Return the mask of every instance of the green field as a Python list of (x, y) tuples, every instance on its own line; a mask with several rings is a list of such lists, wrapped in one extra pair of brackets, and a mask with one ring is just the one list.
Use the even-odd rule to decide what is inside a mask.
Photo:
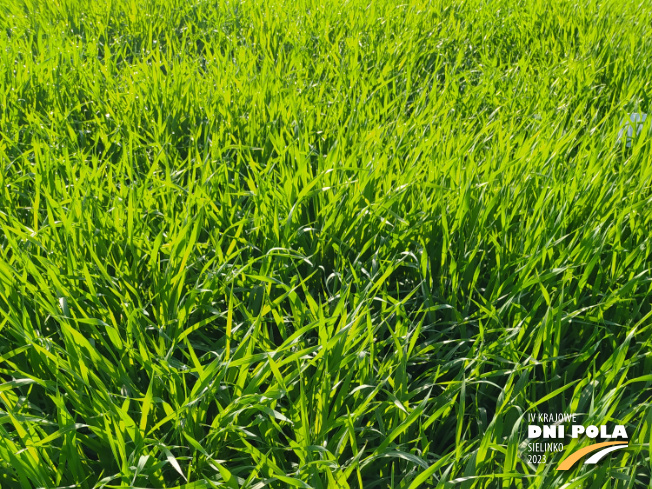
[[(631, 112), (652, 113), (652, 4), (627, 0), (469, 0), (465, 1), (315, 0), (0, 0), (0, 487), (4, 488), (393, 488), (536, 488), (593, 489), (650, 487), (652, 464), (652, 137), (637, 137), (629, 148), (616, 142), (621, 122)], [(625, 425), (630, 445), (598, 463), (557, 472), (557, 463), (590, 439), (578, 438), (540, 464), (527, 460), (529, 414), (573, 412), (586, 424)]]

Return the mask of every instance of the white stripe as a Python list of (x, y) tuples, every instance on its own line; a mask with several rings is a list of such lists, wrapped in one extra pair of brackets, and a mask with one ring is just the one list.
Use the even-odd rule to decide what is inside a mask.
[(586, 460), (584, 464), (595, 464), (601, 460), (605, 456), (609, 453), (616, 450), (629, 446), (625, 444), (623, 445), (611, 446), (599, 451)]

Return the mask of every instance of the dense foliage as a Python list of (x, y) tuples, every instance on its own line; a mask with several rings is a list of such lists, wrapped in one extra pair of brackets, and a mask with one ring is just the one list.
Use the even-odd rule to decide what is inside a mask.
[[(650, 485), (652, 272), (650, 138), (639, 137), (629, 149), (615, 143), (620, 121), (631, 111), (648, 112), (652, 5), (630, 1), (506, 0), (489, 1), (291, 0), (214, 1), (198, 0), (0, 0), (0, 484), (4, 487), (133, 487), (316, 488), (636, 488)], [(563, 453), (551, 454), (552, 463), (533, 465), (524, 457), (527, 412), (582, 412), (585, 423), (626, 425), (631, 447), (597, 465), (556, 472)]]

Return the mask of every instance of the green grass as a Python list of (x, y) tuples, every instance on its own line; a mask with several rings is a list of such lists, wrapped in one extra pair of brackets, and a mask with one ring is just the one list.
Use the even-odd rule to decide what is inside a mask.
[[(620, 122), (630, 111), (649, 112), (652, 5), (630, 1), (447, 1), (333, 0), (202, 1), (192, 0), (0, 0), (0, 485), (4, 488), (107, 487), (270, 488), (642, 488), (650, 485), (652, 426), (652, 190), (651, 139), (639, 138), (629, 149), (615, 144)], [(631, 445), (595, 465), (554, 471), (564, 454), (551, 454), (552, 463), (531, 465), (523, 453), (528, 412), (581, 412), (584, 424), (625, 424)]]

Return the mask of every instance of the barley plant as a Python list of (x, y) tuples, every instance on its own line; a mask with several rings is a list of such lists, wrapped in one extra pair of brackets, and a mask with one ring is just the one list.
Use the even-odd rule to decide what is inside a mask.
[[(211, 0), (0, 0), (0, 484), (2, 488), (432, 488), (650, 488), (652, 425), (652, 141), (645, 130), (627, 146), (616, 137), (627, 114), (651, 112), (652, 3), (626, 0)], [(583, 424), (623, 424), (630, 446), (597, 464), (556, 471), (557, 463), (586, 441), (569, 439), (564, 450), (535, 465), (526, 456), (528, 414), (540, 412), (579, 413)]]

